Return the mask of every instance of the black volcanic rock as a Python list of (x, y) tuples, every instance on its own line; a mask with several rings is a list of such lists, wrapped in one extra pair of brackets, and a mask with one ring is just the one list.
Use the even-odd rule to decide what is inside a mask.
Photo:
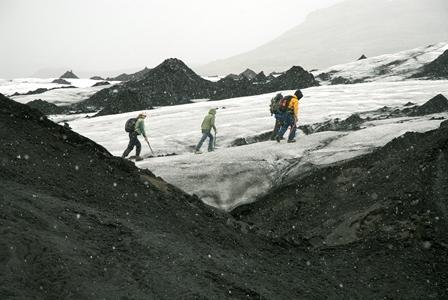
[(409, 115), (414, 116), (419, 116), (438, 113), (447, 112), (448, 110), (448, 99), (444, 96), (441, 94), (439, 94), (434, 97), (421, 106), (415, 108), (414, 111)]
[(270, 80), (266, 80), (266, 82), (261, 84), (255, 80), (250, 81), (245, 78), (238, 80), (233, 80), (227, 77), (215, 83), (213, 93), (212, 91), (211, 100), (217, 100), (235, 97), (247, 96), (273, 92), (281, 90), (300, 89), (318, 85), (318, 83), (312, 74), (304, 70), (303, 67), (295, 66), (290, 69), (281, 75)]
[(57, 79), (56, 79), (52, 81), (52, 83), (63, 84), (71, 84), (70, 82), (61, 78)]
[(152, 109), (153, 107), (148, 105), (146, 101), (140, 97), (139, 97), (138, 93), (130, 89), (126, 89), (120, 88), (122, 89), (118, 89), (116, 93), (113, 89), (112, 93), (113, 101), (108, 101), (100, 112), (95, 115), (96, 116), (115, 114), (122, 113), (130, 111), (134, 111), (141, 110), (143, 106), (146, 109)]
[(345, 120), (341, 120), (338, 118), (326, 121), (326, 122), (309, 125), (302, 125), (297, 128), (301, 129), (306, 135), (319, 132), (328, 131), (349, 131), (356, 130), (360, 129), (361, 124), (364, 123), (365, 120), (361, 118), (358, 114), (353, 114)]
[(100, 86), (109, 85), (110, 85), (110, 82), (106, 81), (100, 81), (102, 82), (98, 82), (92, 85), (92, 87)]
[(10, 96), (12, 97), (17, 96), (32, 95), (41, 94), (51, 90), (60, 89), (73, 88), (77, 88), (73, 86), (61, 86), (63, 87), (45, 88), (39, 88), (35, 90), (29, 91), (25, 93), (19, 93), (17, 92)]
[(150, 69), (146, 67), (145, 68), (137, 72), (130, 74), (123, 73), (115, 77), (108, 77), (107, 80), (110, 81), (123, 81), (138, 80), (144, 77), (151, 69)]
[(263, 73), (265, 72), (262, 72), (258, 73), (254, 78), (253, 76), (252, 82), (262, 83), (266, 83), (264, 82), (268, 81), (268, 77)]
[(363, 54), (362, 56), (358, 58), (358, 61), (361, 60), (367, 59), (367, 57)]
[(412, 76), (413, 78), (426, 77), (430, 79), (448, 79), (448, 50), (445, 51), (445, 52), (432, 62), (428, 64), (423, 67), (422, 71)]
[[(74, 105), (75, 109), (81, 109), (90, 111), (103, 109), (110, 114), (145, 109), (149, 109), (155, 106), (172, 105), (190, 103), (190, 99), (208, 98), (210, 93), (211, 82), (204, 79), (196, 74), (181, 61), (177, 59), (167, 59), (161, 64), (150, 70), (140, 79), (131, 80), (100, 91), (84, 102)], [(100, 111), (99, 116), (105, 113)]]
[(60, 78), (77, 79), (79, 78), (79, 77), (75, 75), (72, 71), (71, 69), (70, 71), (66, 71), (63, 75), (60, 76)]
[(346, 84), (350, 84), (353, 82), (349, 79), (345, 78), (341, 76), (338, 76), (336, 77), (332, 79), (331, 78), (330, 84), (333, 85)]
[(293, 89), (300, 89), (318, 85), (318, 84), (313, 75), (305, 70), (299, 66), (294, 66), (288, 70), (284, 73), (268, 84), (270, 91), (275, 91)]
[(240, 76), (235, 74), (229, 74), (223, 79), (227, 79), (238, 80), (240, 79)]
[(47, 115), (54, 114), (60, 114), (65, 113), (67, 112), (65, 108), (56, 105), (40, 99), (36, 99), (38, 100), (34, 100), (27, 103), (25, 104), (33, 108), (38, 110), (43, 114)]
[(103, 80), (105, 79), (100, 76), (94, 76), (89, 79), (96, 80)]
[(148, 71), (141, 79), (131, 80), (98, 92), (85, 101), (73, 106), (74, 110), (89, 112), (104, 109), (109, 113), (115, 113), (147, 109), (157, 106), (175, 105), (189, 103), (190, 100), (207, 98), (214, 100), (261, 94), (280, 90), (304, 88), (319, 85), (312, 74), (299, 67), (292, 68), (277, 78), (271, 80), (257, 81), (265, 79), (263, 72), (257, 75), (257, 80), (249, 80), (243, 76), (235, 80), (228, 76), (216, 82), (206, 80), (196, 74), (180, 60), (172, 58), (166, 60), (155, 68)]
[(243, 78), (243, 77), (245, 78), (249, 80), (249, 81), (253, 79), (257, 76), (257, 73), (250, 69), (247, 69), (238, 75), (240, 76), (238, 77)]

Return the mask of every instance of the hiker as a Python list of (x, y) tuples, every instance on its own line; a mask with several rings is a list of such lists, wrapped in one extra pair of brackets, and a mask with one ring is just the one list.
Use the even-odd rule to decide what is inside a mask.
[(200, 147), (201, 149), (202, 145), (207, 138), (208, 136), (209, 140), (208, 151), (210, 152), (214, 150), (213, 141), (213, 136), (211, 133), (211, 129), (215, 130), (215, 136), (217, 132), (215, 125), (215, 119), (216, 109), (210, 109), (207, 115), (205, 116), (201, 125), (202, 136), (200, 140), (195, 149), (195, 153), (197, 154), (201, 154)]
[(281, 125), (281, 123), (278, 117), (277, 116), (279, 113), (278, 106), (279, 102), (283, 97), (284, 96), (280, 93), (279, 92), (276, 96), (271, 99), (270, 110), (271, 116), (274, 115), (275, 117), (275, 125), (270, 138), (271, 140), (275, 140), (277, 134)]
[(298, 89), (293, 95), (284, 97), (279, 104), (279, 109), (280, 113), (278, 115), (279, 120), (283, 123), (276, 136), (276, 141), (279, 143), (289, 126), (290, 127), (290, 131), (287, 142), (289, 143), (293, 143), (296, 141), (295, 138), (297, 126), (298, 116), (298, 111), (299, 101), (303, 96), (302, 92)]
[(144, 121), (147, 115), (143, 112), (138, 115), (138, 118), (132, 118), (127, 121), (125, 127), (126, 132), (129, 132), (129, 143), (125, 151), (123, 153), (121, 158), (126, 158), (133, 149), (135, 145), (136, 148), (136, 161), (140, 161), (144, 159), (140, 156), (141, 148), (141, 144), (138, 139), (138, 135), (142, 135), (149, 145), (146, 135), (145, 130), (145, 126)]

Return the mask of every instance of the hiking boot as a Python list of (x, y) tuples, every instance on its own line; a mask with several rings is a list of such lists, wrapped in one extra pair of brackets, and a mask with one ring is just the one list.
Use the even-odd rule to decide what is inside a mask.
[(137, 161), (141, 161), (144, 159), (140, 156), (136, 156), (135, 160)]
[(281, 138), (278, 136), (274, 139), (279, 143), (280, 143)]
[(288, 140), (287, 143), (294, 143), (297, 141), (294, 139), (290, 139), (292, 140)]
[(196, 151), (193, 153), (198, 154), (202, 154), (202, 151), (198, 150), (194, 150)]

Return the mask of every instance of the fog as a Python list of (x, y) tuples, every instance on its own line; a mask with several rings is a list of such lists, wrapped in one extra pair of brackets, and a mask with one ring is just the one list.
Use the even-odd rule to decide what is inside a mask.
[(174, 0), (79, 0), (75, 1), (61, 0), (0, 0), (0, 34), (2, 45), (0, 52), (0, 78), (10, 78), (36, 76), (47, 77), (56, 77), (66, 69), (71, 69), (80, 76), (112, 75), (125, 71), (135, 71), (146, 66), (152, 67), (169, 57), (177, 57), (189, 64), (199, 64), (234, 55), (250, 50), (275, 38), (289, 29), (301, 23), (310, 12), (342, 1), (340, 0), (231, 0), (221, 1), (199, 0), (188, 1)]

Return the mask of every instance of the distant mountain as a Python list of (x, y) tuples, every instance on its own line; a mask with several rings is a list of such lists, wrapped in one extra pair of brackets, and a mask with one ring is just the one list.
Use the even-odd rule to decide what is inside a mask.
[(416, 48), (391, 54), (388, 54), (364, 59), (345, 64), (336, 65), (326, 69), (312, 72), (322, 84), (346, 84), (384, 80), (391, 81), (404, 80), (417, 77), (442, 78), (447, 78), (448, 74), (448, 51), (448, 43), (437, 43), (439, 44)]
[(281, 90), (303, 88), (318, 85), (313, 75), (297, 65), (278, 77), (268, 78), (262, 73), (253, 75), (250, 71), (246, 71), (246, 76), (240, 76), (238, 80), (227, 77), (216, 82), (205, 80), (193, 71), (180, 60), (172, 58), (166, 60), (155, 68), (147, 72), (141, 79), (128, 81), (100, 91), (84, 101), (73, 105), (72, 110), (89, 112), (101, 110), (97, 115), (105, 115), (152, 108), (156, 106), (178, 105), (188, 103), (192, 100), (205, 98), (215, 100), (260, 94)]
[(311, 13), (303, 23), (285, 33), (276, 39), (265, 44), (251, 51), (225, 59), (218, 60), (202, 66), (198, 66), (194, 69), (201, 75), (237, 73), (246, 68), (250, 68), (256, 72), (263, 71), (268, 72), (285, 70), (293, 65), (299, 65), (308, 69), (319, 68), (326, 68), (334, 65), (353, 61), (362, 53), (369, 57), (428, 45), (448, 40), (448, 19), (446, 15), (448, 10), (448, 0), (349, 0), (328, 8)]
[(69, 79), (78, 79), (79, 77), (74, 74), (72, 70), (68, 71), (67, 70), (64, 74), (59, 77), (59, 78), (64, 79), (62, 78)]
[(145, 68), (137, 72), (131, 74), (123, 73), (115, 77), (109, 77), (105, 80), (114, 81), (124, 81), (137, 80), (142, 78), (147, 73), (152, 69), (150, 69), (146, 67)]

